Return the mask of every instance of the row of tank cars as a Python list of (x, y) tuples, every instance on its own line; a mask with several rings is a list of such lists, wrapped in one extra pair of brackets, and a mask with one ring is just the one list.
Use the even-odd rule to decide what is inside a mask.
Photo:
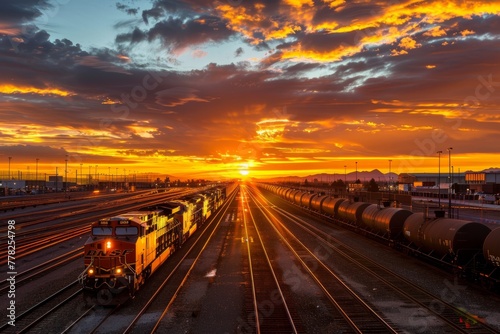
[(92, 223), (90, 235), (84, 246), (84, 263), (85, 269), (78, 278), (82, 285), (86, 302), (104, 305), (112, 305), (122, 303), (135, 294), (153, 272), (157, 270), (197, 229), (204, 222), (221, 206), (226, 198), (235, 188), (233, 184), (229, 186), (220, 186), (178, 199), (151, 206), (147, 206), (135, 211), (128, 212), (117, 216), (105, 218)]
[(390, 207), (388, 202), (384, 204), (374, 204), (352, 201), (345, 198), (335, 198), (327, 195), (273, 185), (261, 184), (260, 186), (297, 205), (308, 209), (324, 216), (330, 217), (339, 223), (371, 235), (388, 242), (393, 247), (404, 250), (408, 253), (415, 254), (452, 267), (460, 275), (480, 282), (486, 286), (498, 290), (500, 286), (500, 227), (491, 229), (488, 225), (472, 221), (445, 218), (442, 211), (437, 211), (433, 217), (426, 213), (417, 213), (401, 208)]

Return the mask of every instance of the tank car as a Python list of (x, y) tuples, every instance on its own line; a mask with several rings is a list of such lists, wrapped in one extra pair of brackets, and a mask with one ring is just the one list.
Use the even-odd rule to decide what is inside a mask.
[(281, 197), (287, 200), (288, 200), (289, 194), (294, 191), (296, 190), (289, 188), (285, 190), (284, 190), (281, 195)]
[(293, 189), (286, 194), (286, 199), (291, 202), (295, 201), (294, 200), (295, 195), (298, 193), (302, 193), (302, 191), (294, 189)]
[(312, 199), (318, 196), (320, 196), (316, 193), (308, 193), (303, 196), (302, 196), (300, 205), (303, 207), (309, 208), (311, 203)]
[(361, 224), (379, 233), (386, 235), (388, 239), (393, 240), (399, 237), (402, 233), (405, 220), (414, 213), (405, 209), (386, 207), (382, 207), (379, 205), (371, 204), (363, 211), (361, 219)]
[(346, 201), (346, 199), (341, 198), (337, 198), (329, 197), (323, 201), (321, 205), (321, 212), (329, 215), (333, 217), (337, 215), (338, 208), (342, 202)]
[(301, 201), (302, 197), (308, 194), (308, 192), (302, 191), (297, 191), (294, 195), (292, 201), (295, 204), (300, 206), (301, 205)]
[(321, 212), (321, 207), (322, 203), (330, 196), (324, 195), (323, 196), (319, 196), (315, 197), (311, 200), (311, 203), (309, 208), (315, 211), (320, 212)]
[(460, 265), (466, 264), (476, 254), (482, 251), (484, 242), (491, 229), (485, 225), (476, 222), (470, 221), (446, 218), (428, 218), (422, 213), (414, 213), (406, 219), (403, 227), (404, 233), (404, 237), (425, 252), (432, 252), (434, 256), (443, 260), (448, 256), (450, 262)]
[(344, 221), (350, 222), (358, 225), (361, 220), (363, 211), (371, 204), (363, 202), (355, 202), (345, 201), (339, 204), (338, 211), (338, 218)]
[(483, 253), (484, 257), (489, 263), (495, 267), (500, 267), (500, 227), (492, 230), (485, 239), (483, 246)]

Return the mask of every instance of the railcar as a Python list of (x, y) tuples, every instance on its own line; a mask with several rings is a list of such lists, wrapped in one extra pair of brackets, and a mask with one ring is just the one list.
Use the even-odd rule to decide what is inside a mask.
[(339, 205), (346, 200), (342, 198), (334, 198), (329, 196), (329, 197), (324, 200), (321, 204), (321, 212), (325, 214), (327, 214), (333, 217), (337, 216)]
[(295, 193), (293, 199), (293, 203), (299, 206), (301, 205), (301, 203), (302, 197), (308, 194), (308, 192), (300, 191), (299, 191)]
[(360, 224), (362, 216), (363, 210), (371, 204), (363, 202), (355, 202), (345, 201), (339, 204), (338, 211), (338, 219), (345, 221)]
[(363, 212), (361, 218), (361, 224), (376, 232), (381, 234), (391, 241), (396, 240), (401, 236), (405, 220), (414, 213), (411, 211), (399, 208), (384, 207), (376, 204), (368, 205)]
[(302, 196), (300, 205), (304, 207), (309, 208), (311, 204), (311, 202), (315, 197), (320, 196), (316, 193), (308, 193), (303, 196)]
[(318, 196), (314, 198), (311, 200), (310, 209), (311, 209), (317, 212), (321, 212), (321, 208), (322, 204), (329, 196), (325, 195), (321, 196)]
[(113, 305), (124, 301), (134, 295), (152, 273), (156, 271), (162, 263), (192, 235), (201, 224), (221, 206), (226, 197), (226, 188), (219, 187), (195, 195), (187, 196), (177, 200), (169, 201), (112, 217), (102, 219), (96, 222), (92, 223), (90, 235), (84, 246), (84, 263), (85, 269), (79, 276), (86, 300), (90, 299), (102, 305)]
[(416, 247), (424, 252), (433, 252), (434, 256), (448, 262), (463, 265), (470, 261), (475, 254), (482, 250), (486, 236), (491, 232), (490, 228), (483, 224), (471, 221), (445, 218), (428, 218), (422, 213), (415, 213), (407, 218), (404, 223), (404, 234), (405, 238), (416, 246)]
[(479, 278), (483, 284), (487, 287), (492, 289), (496, 289), (500, 290), (500, 227), (494, 229), (489, 233), (484, 242), (483, 247), (483, 256), (486, 262), (486, 264), (479, 273)]
[(292, 189), (290, 190), (292, 191), (287, 192), (286, 195), (287, 196), (286, 199), (291, 202), (293, 202), (295, 194), (301, 192), (300, 190)]
[(483, 250), (484, 258), (493, 266), (500, 269), (500, 227), (499, 227), (492, 230), (485, 239), (483, 246)]
[(120, 303), (134, 294), (152, 272), (168, 258), (173, 251), (181, 244), (183, 235), (182, 223), (175, 219), (175, 212), (169, 208), (159, 208), (155, 210), (147, 210), (135, 211), (114, 217), (102, 219), (92, 224), (91, 229), (91, 234), (84, 246), (84, 260), (85, 270), (79, 278), (83, 286), (84, 295), (106, 306), (113, 303)]

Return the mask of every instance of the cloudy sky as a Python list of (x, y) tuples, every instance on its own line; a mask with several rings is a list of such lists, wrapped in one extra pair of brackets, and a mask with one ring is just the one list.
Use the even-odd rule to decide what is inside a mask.
[(384, 172), (437, 172), (438, 151), (442, 149), (441, 168), (447, 171), (449, 146), (455, 171), (476, 170), (500, 166), (500, 1), (450, 1), (236, 0), (157, 0), (91, 1), (71, 0), (2, 0), (0, 6), (0, 175), (6, 171), (10, 156), (12, 170), (34, 171), (36, 158), (41, 171), (51, 172), (68, 160), (70, 172), (98, 165), (102, 174), (110, 170), (147, 171), (189, 177), (241, 176), (306, 175), (313, 173), (354, 171), (356, 161), (358, 170), (379, 169)]

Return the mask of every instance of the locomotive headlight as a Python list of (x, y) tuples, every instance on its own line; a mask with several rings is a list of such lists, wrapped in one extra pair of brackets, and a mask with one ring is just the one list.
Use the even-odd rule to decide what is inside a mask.
[(107, 241), (106, 244), (106, 248), (109, 249), (111, 248), (111, 241)]

